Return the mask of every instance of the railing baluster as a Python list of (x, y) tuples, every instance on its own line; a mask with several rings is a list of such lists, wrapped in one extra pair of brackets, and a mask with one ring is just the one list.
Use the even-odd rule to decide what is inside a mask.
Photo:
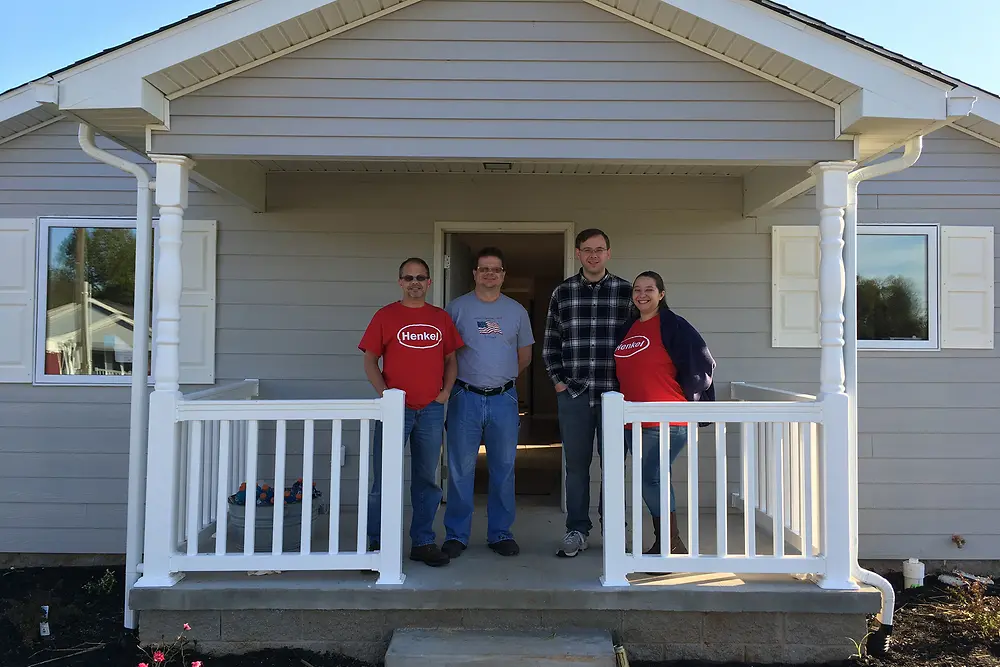
[(789, 423), (789, 451), (790, 455), (788, 463), (789, 471), (791, 500), (790, 507), (789, 527), (801, 540), (802, 534), (802, 507), (803, 499), (802, 495), (801, 454), (801, 440), (800, 436), (802, 423)]
[(176, 538), (174, 542), (175, 547), (179, 549), (180, 543), (187, 541), (187, 535), (186, 522), (188, 499), (188, 460), (192, 426), (193, 422), (186, 422), (181, 425), (181, 435), (177, 457), (177, 478), (174, 484), (176, 489), (177, 511), (175, 518), (176, 524)]
[(716, 427), (716, 496), (717, 556), (725, 556), (728, 552), (727, 532), (728, 528), (727, 519), (727, 447), (726, 422), (717, 422)]
[(768, 483), (768, 472), (770, 460), (768, 456), (768, 434), (767, 425), (762, 422), (755, 422), (757, 447), (757, 485), (758, 493), (757, 497), (758, 505), (757, 509), (766, 514), (768, 512), (770, 501), (770, 486)]
[(791, 425), (788, 421), (780, 424), (782, 431), (782, 447), (781, 451), (783, 476), (782, 479), (782, 488), (784, 493), (783, 516), (783, 526), (787, 528), (792, 528), (791, 518), (795, 495), (792, 483), (791, 470)]
[(692, 556), (699, 556), (699, 492), (698, 453), (698, 426), (696, 422), (690, 422), (688, 426), (688, 485), (689, 551)]
[(312, 491), (314, 459), (315, 423), (309, 418), (305, 423), (303, 463), (302, 501), (301, 506), (302, 516), (301, 527), (300, 554), (311, 554), (312, 503), (313, 505)]
[(637, 421), (632, 423), (632, 445), (631, 450), (632, 472), (632, 521), (633, 525), (632, 532), (632, 556), (637, 557), (642, 555), (643, 540), (642, 535), (643, 531), (642, 470), (641, 460), (642, 456), (642, 423)]
[(220, 424), (219, 448), (218, 485), (216, 492), (216, 545), (215, 554), (220, 555), (227, 553), (228, 505), (229, 488), (226, 483), (232, 478), (230, 462), (231, 438), (231, 420), (222, 420)]
[(201, 488), (200, 510), (199, 531), (208, 526), (211, 520), (212, 494), (214, 452), (212, 438), (212, 423), (203, 421), (200, 425), (200, 429), (203, 435), (203, 447), (202, 456), (204, 463)]
[(743, 422), (741, 430), (742, 441), (744, 496), (744, 508), (745, 557), (750, 558), (756, 557), (756, 519), (758, 487), (757, 454), (758, 450), (757, 435), (758, 431), (756, 423)]
[(246, 521), (244, 533), (244, 554), (249, 555), (254, 554), (256, 511), (256, 490), (258, 443), (258, 421), (250, 420), (245, 424), (247, 433), (245, 470), (246, 492), (245, 517)]
[(284, 493), (285, 489), (287, 436), (287, 420), (279, 419), (276, 423), (274, 490), (274, 510), (272, 530), (272, 554), (277, 555), (283, 552), (283, 546), (285, 500)]
[(357, 553), (367, 553), (367, 542), (366, 538), (368, 513), (368, 497), (370, 454), (370, 419), (361, 419), (360, 424), (359, 442), (360, 446), (359, 471), (357, 545)]
[(809, 422), (800, 424), (802, 431), (801, 445), (802, 449), (802, 473), (800, 477), (802, 485), (801, 491), (803, 502), (802, 513), (802, 531), (801, 535), (803, 556), (813, 556), (813, 510), (814, 512), (812, 470), (813, 464), (812, 445), (813, 441), (812, 434), (813, 423)]
[(198, 546), (200, 515), (199, 501), (203, 490), (202, 479), (203, 463), (202, 442), (203, 436), (202, 421), (189, 422), (191, 428), (190, 433), (187, 478), (188, 482), (186, 491), (188, 495), (188, 502), (186, 510), (187, 528), (186, 532), (187, 544), (187, 555), (194, 555), (198, 554)]
[(784, 446), (782, 434), (782, 425), (778, 423), (771, 423), (771, 430), (772, 442), (770, 443), (773, 485), (773, 510), (772, 519), (774, 556), (779, 558), (784, 556), (784, 530), (785, 526), (784, 517), (784, 471), (783, 450)]
[(342, 436), (342, 419), (333, 419), (331, 426), (331, 457), (329, 515), (329, 553), (334, 554), (339, 553), (340, 514), (341, 510), (340, 495)]
[(660, 550), (661, 555), (665, 557), (671, 553), (670, 546), (670, 499), (671, 475), (669, 454), (670, 450), (670, 427), (669, 422), (661, 422), (659, 431), (658, 456), (660, 467), (660, 483), (659, 487), (660, 501), (659, 533), (661, 537)]

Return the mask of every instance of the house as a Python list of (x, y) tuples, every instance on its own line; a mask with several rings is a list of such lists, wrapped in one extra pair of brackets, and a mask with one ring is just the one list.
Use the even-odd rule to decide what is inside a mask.
[[(816, 658), (846, 655), (843, 635), (863, 636), (865, 614), (881, 608), (884, 628), (891, 628), (891, 589), (857, 561), (990, 560), (1000, 553), (998, 457), (1000, 367), (994, 339), (994, 228), (1000, 221), (1000, 98), (767, 0), (384, 0), (234, 0), (2, 94), (0, 108), (0, 541), (5, 551), (29, 554), (125, 554), (130, 590), (127, 624), (154, 638), (184, 612), (209, 650), (231, 650), (275, 642), (320, 646), (380, 660), (393, 629), (417, 625), (517, 628), (587, 623), (621, 633), (637, 657)], [(364, 524), (371, 422), (384, 421), (388, 446), (401, 447), (399, 395), (376, 399), (363, 375), (356, 341), (374, 310), (397, 296), (393, 273), (402, 257), (421, 254), (431, 263), (437, 304), (463, 289), (461, 269), (486, 238), (508, 250), (525, 303), (543, 303), (553, 283), (574, 271), (573, 236), (588, 226), (611, 235), (614, 272), (627, 278), (652, 267), (665, 275), (669, 303), (702, 330), (718, 360), (720, 403), (650, 407), (607, 399), (606, 446), (616, 452), (621, 424), (641, 417), (706, 422), (673, 470), (693, 555), (652, 560), (624, 550), (629, 470), (614, 455), (593, 474), (595, 505), (603, 474), (609, 530), (599, 556), (567, 563), (546, 557), (559, 529), (558, 507), (523, 512), (520, 526), (538, 545), (513, 566), (471, 553), (439, 573), (402, 566), (403, 457), (384, 457), (383, 548), (367, 553), (355, 527)], [(227, 498), (244, 480), (314, 480), (328, 511), (298, 533), (250, 503), (238, 534)], [(137, 379), (49, 356), (67, 346), (127, 363)], [(534, 376), (530, 416), (552, 412), (544, 374)], [(135, 267), (129, 289), (113, 283), (123, 257)], [(152, 338), (96, 329), (106, 320), (130, 331), (151, 326)], [(60, 324), (67, 303), (73, 316), (90, 311), (91, 326)], [(630, 516), (634, 546), (649, 531)], [(643, 571), (692, 573), (638, 581)], [(314, 516), (314, 498), (305, 493), (300, 516)], [(282, 570), (282, 575), (247, 579), (245, 571)], [(283, 551), (287, 531), (302, 545)]]

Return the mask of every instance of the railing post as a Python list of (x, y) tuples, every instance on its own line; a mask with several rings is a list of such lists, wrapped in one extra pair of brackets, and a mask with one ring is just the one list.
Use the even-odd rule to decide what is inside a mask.
[(182, 471), (178, 469), (176, 453), (180, 443), (180, 433), (177, 418), (177, 406), (181, 398), (179, 390), (179, 340), (182, 275), (181, 249), (184, 211), (188, 201), (188, 173), (194, 162), (182, 156), (150, 155), (156, 165), (156, 188), (155, 201), (160, 210), (156, 279), (154, 289), (157, 310), (155, 316), (155, 365), (154, 369), (155, 389), (150, 395), (145, 519), (143, 573), (135, 588), (172, 586), (184, 575), (170, 571), (170, 560), (177, 547), (177, 480)]
[(846, 281), (843, 253), (845, 221), (844, 212), (848, 202), (848, 175), (857, 163), (846, 161), (819, 163), (810, 170), (816, 177), (816, 205), (819, 212), (820, 242), (820, 273), (819, 277), (821, 352), (820, 379), (820, 400), (823, 406), (823, 444), (822, 453), (824, 468), (823, 498), (824, 552), (827, 570), (820, 582), (822, 589), (857, 590), (858, 586), (851, 576), (852, 531), (851, 524), (850, 452), (849, 442), (850, 400), (846, 393), (844, 350), (844, 305)]
[[(397, 389), (389, 389), (384, 392), (380, 400), (382, 409), (382, 461), (380, 559), (378, 585), (401, 585), (406, 577), (402, 572), (402, 526), (403, 504), (403, 446), (405, 403), (405, 392)], [(362, 485), (367, 484), (367, 480), (361, 480)]]
[[(604, 515), (603, 556), (604, 568), (601, 582), (603, 586), (628, 586), (625, 546), (625, 441), (624, 437), (625, 415), (625, 397), (619, 392), (607, 392), (602, 395), (602, 421), (604, 454), (603, 461), (603, 511)], [(641, 456), (641, 444), (637, 440), (633, 447), (633, 456)], [(634, 438), (641, 438), (641, 434), (634, 434)]]

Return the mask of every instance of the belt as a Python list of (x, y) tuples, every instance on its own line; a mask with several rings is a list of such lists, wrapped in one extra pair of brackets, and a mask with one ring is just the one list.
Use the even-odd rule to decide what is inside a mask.
[(503, 393), (512, 388), (515, 384), (513, 380), (508, 382), (500, 387), (481, 388), (469, 384), (460, 380), (456, 380), (456, 384), (465, 389), (474, 393), (486, 396), (498, 395)]

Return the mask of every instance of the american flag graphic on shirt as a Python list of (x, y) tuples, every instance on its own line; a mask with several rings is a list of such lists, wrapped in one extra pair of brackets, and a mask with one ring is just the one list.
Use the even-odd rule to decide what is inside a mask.
[(477, 320), (478, 332), (483, 335), (496, 334), (501, 334), (502, 330), (497, 322), (493, 320)]

